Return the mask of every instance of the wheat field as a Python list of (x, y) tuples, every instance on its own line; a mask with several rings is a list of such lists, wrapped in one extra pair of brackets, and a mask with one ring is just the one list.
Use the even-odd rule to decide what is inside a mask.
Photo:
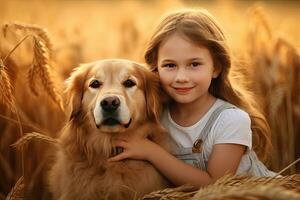
[[(300, 157), (300, 96), (299, 92), (300, 84), (300, 29), (297, 21), (300, 17), (300, 4), (296, 1), (264, 1), (260, 2), (246, 1), (192, 1), (167, 0), (159, 1), (149, 0), (123, 1), (119, 0), (105, 1), (63, 0), (33, 1), (0, 0), (0, 153), (0, 200), (9, 199), (22, 199), (27, 196), (31, 199), (51, 199), (45, 183), (46, 173), (51, 163), (57, 135), (68, 118), (67, 98), (64, 93), (64, 81), (69, 75), (72, 69), (82, 63), (107, 58), (124, 58), (143, 62), (143, 51), (154, 27), (160, 17), (168, 11), (183, 8), (206, 8), (216, 17), (224, 31), (232, 51), (234, 72), (241, 72), (248, 88), (253, 91), (271, 127), (273, 148), (266, 163), (270, 169), (279, 172)], [(287, 178), (279, 178), (275, 180), (238, 177), (225, 177), (214, 184), (198, 191), (193, 191), (184, 187), (162, 191), (147, 195), (145, 199), (300, 199), (300, 162), (292, 165), (281, 173)], [(241, 77), (237, 77), (232, 72), (231, 77), (233, 81), (241, 81)]]

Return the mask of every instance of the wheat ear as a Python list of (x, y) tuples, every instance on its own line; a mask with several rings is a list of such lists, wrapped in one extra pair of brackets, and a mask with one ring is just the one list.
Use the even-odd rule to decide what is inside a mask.
[(237, 187), (220, 186), (201, 189), (199, 191), (191, 200), (232, 200), (234, 199), (239, 200), (265, 200), (269, 199), (276, 200), (287, 200), (285, 199), (294, 200), (299, 200), (300, 196), (298, 193), (284, 189), (283, 187), (275, 186), (270, 184), (266, 185), (244, 185)]
[(50, 70), (49, 59), (49, 51), (42, 40), (41, 40), (37, 37), (34, 36), (34, 54), (33, 63), (31, 68), (28, 73), (28, 79), (30, 87), (33, 92), (33, 93), (37, 94), (36, 85), (37, 77), (40, 77), (42, 84), (43, 87), (49, 95), (54, 102), (57, 103), (62, 110), (64, 109), (63, 105), (62, 98), (57, 91), (52, 80), (52, 75)]
[(58, 105), (61, 110), (64, 110), (63, 101), (62, 103), (62, 98), (54, 86), (51, 76), (50, 64), (50, 60), (52, 52), (52, 46), (47, 31), (44, 29), (35, 25), (31, 25), (19, 23), (13, 23), (11, 24), (5, 24), (3, 27), (3, 32), (6, 33), (10, 28), (22, 30), (22, 31), (29, 32), (29, 35), (25, 36), (22, 40), (17, 46), (21, 44), (23, 41), (29, 37), (33, 37), (33, 43), (34, 41), (33, 48), (34, 54), (32, 67), (29, 69), (27, 77), (31, 91), (36, 95), (38, 95), (36, 83), (38, 76), (41, 79), (42, 85), (52, 100)]
[(15, 112), (15, 102), (13, 94), (13, 88), (11, 84), (9, 76), (8, 76), (6, 67), (3, 62), (1, 58), (0, 61), (0, 96), (3, 104), (9, 108), (12, 112)]
[(148, 200), (165, 199), (178, 199), (176, 200), (182, 199), (186, 199), (191, 198), (195, 193), (196, 195), (197, 191), (195, 191), (194, 187), (186, 185), (181, 186), (176, 188), (169, 188), (162, 190), (152, 192), (146, 195), (141, 199), (144, 200)]
[(22, 177), (24, 176), (20, 177), (18, 181), (17, 181), (15, 185), (11, 190), (6, 198), (6, 200), (23, 200), (25, 197), (24, 193), (25, 191), (24, 178)]
[(59, 143), (60, 142), (56, 139), (46, 135), (40, 133), (34, 132), (30, 133), (28, 133), (26, 134), (18, 140), (18, 141), (11, 145), (12, 146), (18, 149), (22, 147), (29, 142), (33, 140), (43, 141), (51, 144), (58, 145)]
[(16, 29), (18, 29), (37, 36), (44, 42), (47, 49), (49, 49), (50, 56), (51, 58), (52, 50), (52, 44), (48, 33), (46, 29), (43, 28), (36, 25), (31, 24), (27, 24), (15, 22), (14, 23), (6, 24), (4, 24), (3, 28), (3, 32), (5, 33), (7, 32), (9, 28)]

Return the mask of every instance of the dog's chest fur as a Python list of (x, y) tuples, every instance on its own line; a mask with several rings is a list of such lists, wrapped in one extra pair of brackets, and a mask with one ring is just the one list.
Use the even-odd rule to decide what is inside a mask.
[[(54, 194), (59, 195), (54, 198), (59, 200), (70, 199), (86, 200), (91, 199), (115, 200), (122, 199), (132, 199), (162, 188), (165, 188), (168, 184), (158, 171), (148, 162), (135, 160), (125, 160), (117, 162), (107, 162), (108, 157), (107, 152), (111, 152), (112, 144), (103, 144), (112, 141), (103, 134), (103, 140), (99, 139), (98, 143), (89, 143), (89, 140), (84, 141), (76, 135), (76, 131), (80, 133), (82, 131), (87, 132), (92, 130), (85, 129), (83, 130), (78, 129), (74, 130), (71, 125), (69, 130), (67, 130), (71, 135), (61, 138), (64, 140), (60, 150), (57, 155), (58, 159), (51, 171), (52, 175), (50, 176), (54, 181), (50, 180), (50, 184), (59, 180), (60, 185), (56, 186), (51, 185), (57, 190)], [(159, 129), (148, 125), (135, 128), (143, 133), (150, 132), (150, 128), (155, 131), (159, 131)], [(135, 134), (133, 130), (130, 134)], [(71, 153), (75, 150), (76, 154)]]

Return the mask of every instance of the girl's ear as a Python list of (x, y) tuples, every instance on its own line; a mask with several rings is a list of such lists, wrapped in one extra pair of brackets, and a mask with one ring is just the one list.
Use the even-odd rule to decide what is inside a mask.
[(71, 120), (78, 117), (81, 113), (82, 109), (82, 101), (84, 93), (84, 86), (86, 78), (88, 71), (85, 66), (81, 66), (74, 69), (70, 76), (65, 82), (67, 86), (65, 92), (67, 96), (68, 102), (69, 105), (70, 103), (71, 109), (70, 120)]
[(222, 67), (218, 66), (214, 66), (212, 78), (217, 78), (220, 74), (222, 70)]

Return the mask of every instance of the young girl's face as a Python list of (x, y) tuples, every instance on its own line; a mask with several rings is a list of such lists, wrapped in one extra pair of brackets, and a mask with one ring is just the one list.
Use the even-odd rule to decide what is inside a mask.
[(158, 58), (157, 62), (158, 66), (158, 71), (162, 86), (172, 99), (173, 98), (177, 103), (190, 103), (210, 95), (208, 91), (212, 78), (218, 77), (218, 72), (214, 69), (212, 56), (207, 48), (201, 45), (193, 43), (178, 33), (174, 33), (161, 43), (158, 52)]

